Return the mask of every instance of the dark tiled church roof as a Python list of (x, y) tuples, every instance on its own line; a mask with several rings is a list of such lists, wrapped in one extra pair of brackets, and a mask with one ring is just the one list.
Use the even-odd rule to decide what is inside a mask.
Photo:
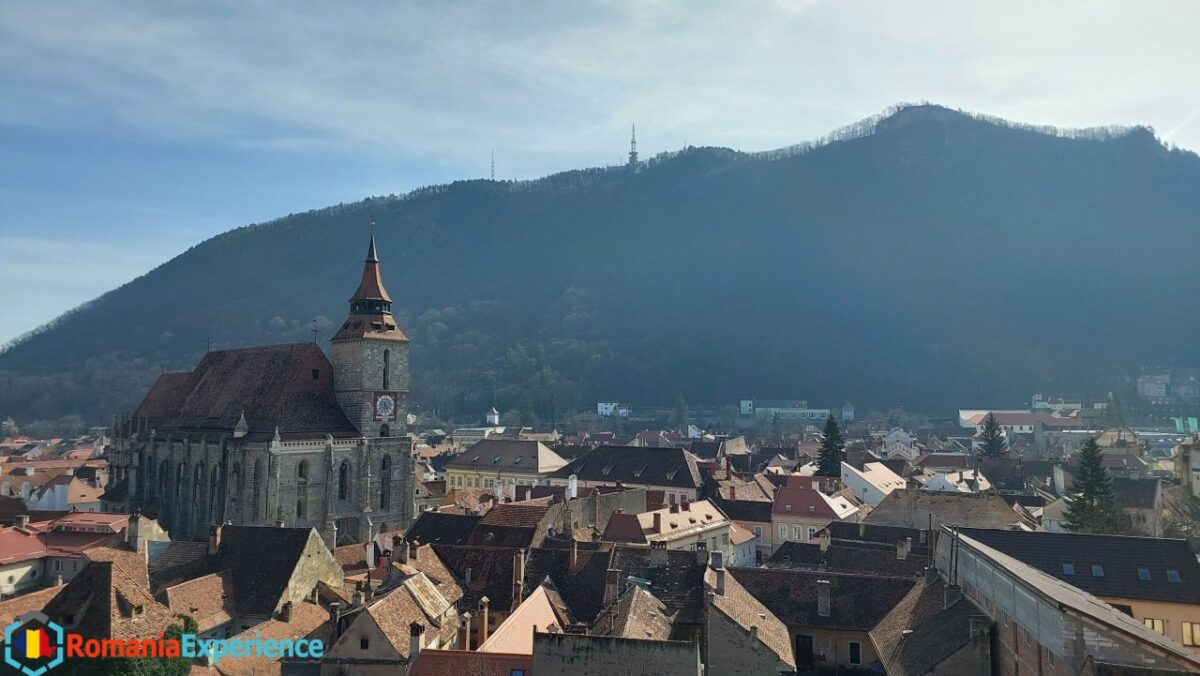
[(341, 438), (358, 436), (358, 432), (343, 413), (334, 396), (332, 366), (319, 347), (311, 342), (213, 351), (206, 354), (192, 372), (162, 374), (133, 415), (148, 418), (148, 425), (161, 435), (231, 431), (244, 413), (249, 429), (248, 438), (258, 440), (271, 439), (278, 425), (282, 439), (322, 437), (326, 434)]
[(207, 572), (229, 571), (234, 585), (235, 608), (239, 616), (273, 616), (296, 568), (300, 565), (313, 530), (301, 528), (257, 527), (227, 525), (222, 528), (220, 545), (217, 554), (208, 561)]

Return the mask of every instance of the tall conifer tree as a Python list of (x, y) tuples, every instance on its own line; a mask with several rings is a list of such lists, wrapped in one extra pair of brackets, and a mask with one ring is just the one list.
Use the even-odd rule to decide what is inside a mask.
[(840, 464), (845, 459), (844, 442), (837, 421), (831, 413), (826, 420), (824, 431), (824, 436), (819, 453), (817, 475), (833, 477), (840, 476)]
[(989, 413), (985, 419), (983, 429), (981, 435), (982, 449), (982, 453), (989, 457), (998, 457), (1003, 455), (1007, 450), (1006, 442), (1002, 431), (994, 413)]
[(1117, 505), (1111, 477), (1103, 464), (1103, 453), (1095, 439), (1091, 438), (1084, 442), (1079, 452), (1079, 465), (1074, 477), (1072, 488), (1066, 497), (1068, 505), (1065, 514), (1064, 526), (1072, 532), (1102, 534), (1120, 533), (1127, 530), (1126, 516)]

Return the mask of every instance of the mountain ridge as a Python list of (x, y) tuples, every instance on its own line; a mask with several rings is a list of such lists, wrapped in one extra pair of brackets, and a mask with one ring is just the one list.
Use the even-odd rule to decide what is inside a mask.
[[(1161, 145), (1147, 126), (1064, 131), (1011, 123), (936, 106), (901, 106), (812, 142), (755, 154), (709, 147), (659, 154), (631, 173), (624, 166), (570, 170), (523, 182), (467, 180), (305, 212), (224, 232), (15, 341), (0, 353), (7, 388), (0, 388), (0, 411), (24, 409), (41, 418), (65, 409), (52, 401), (24, 402), (38, 378), (73, 397), (86, 397), (121, 368), (144, 374), (96, 400), (91, 418), (131, 408), (153, 364), (190, 369), (211, 335), (223, 346), (306, 338), (314, 315), (330, 326), (341, 319), (370, 214), (378, 219), (384, 273), (414, 343), (415, 396), (448, 415), (473, 412), (486, 401), (549, 420), (600, 395), (666, 404), (682, 393), (690, 400), (727, 401), (750, 394), (945, 408), (968, 394), (1008, 402), (1039, 387), (1097, 388), (1153, 357), (1195, 364), (1196, 323), (1183, 322), (1179, 340), (1117, 331), (1096, 317), (1146, 308), (1154, 316), (1173, 316), (1156, 284), (1182, 291), (1200, 279), (1178, 263), (1179, 251), (1196, 242), (1200, 156)], [(1049, 349), (1031, 332), (976, 308), (1016, 303), (1016, 316), (1036, 319), (1052, 344), (1085, 327), (1095, 339), (1076, 350)], [(1139, 275), (1095, 258), (1121, 254), (1140, 267), (1167, 262)], [(874, 346), (869, 337), (890, 321), (896, 344)], [(814, 355), (830, 355), (828, 370), (813, 367)], [(170, 305), (174, 299), (196, 309), (192, 318)], [(813, 332), (814, 318), (838, 329)], [(1097, 289), (1111, 295), (1106, 303), (1089, 296)], [(1132, 222), (1152, 237), (1131, 237)], [(542, 386), (552, 395), (521, 393)]]

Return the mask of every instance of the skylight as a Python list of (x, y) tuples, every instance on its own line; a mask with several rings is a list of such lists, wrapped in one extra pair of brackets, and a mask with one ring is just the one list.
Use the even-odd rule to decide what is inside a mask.
[(1098, 564), (1091, 564), (1091, 570), (1093, 577), (1104, 577), (1105, 575), (1104, 570), (1102, 565)]
[(1075, 575), (1075, 569), (1073, 563), (1062, 563), (1062, 570), (1063, 574), (1068, 575)]
[(1143, 567), (1137, 567), (1138, 576), (1139, 580), (1144, 581), (1151, 581), (1151, 573), (1149, 568)]
[(1177, 570), (1167, 570), (1166, 575), (1168, 582), (1173, 583), (1180, 583), (1181, 581), (1179, 573)]

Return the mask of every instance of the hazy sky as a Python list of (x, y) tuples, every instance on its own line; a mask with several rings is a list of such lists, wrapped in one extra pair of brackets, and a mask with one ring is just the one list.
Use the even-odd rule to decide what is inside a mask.
[(484, 177), (494, 148), (497, 178), (528, 178), (563, 169), (622, 162), (632, 121), (644, 156), (690, 144), (766, 150), (817, 137), (898, 102), (925, 100), (1024, 122), (1065, 126), (1148, 124), (1172, 144), (1200, 149), (1200, 2), (814, 2), (799, 0), (721, 2), (635, 0), (603, 2), (169, 2), (6, 2), (0, 5), (0, 343), (149, 270), (201, 240), (228, 229), (304, 210), (461, 178)]

